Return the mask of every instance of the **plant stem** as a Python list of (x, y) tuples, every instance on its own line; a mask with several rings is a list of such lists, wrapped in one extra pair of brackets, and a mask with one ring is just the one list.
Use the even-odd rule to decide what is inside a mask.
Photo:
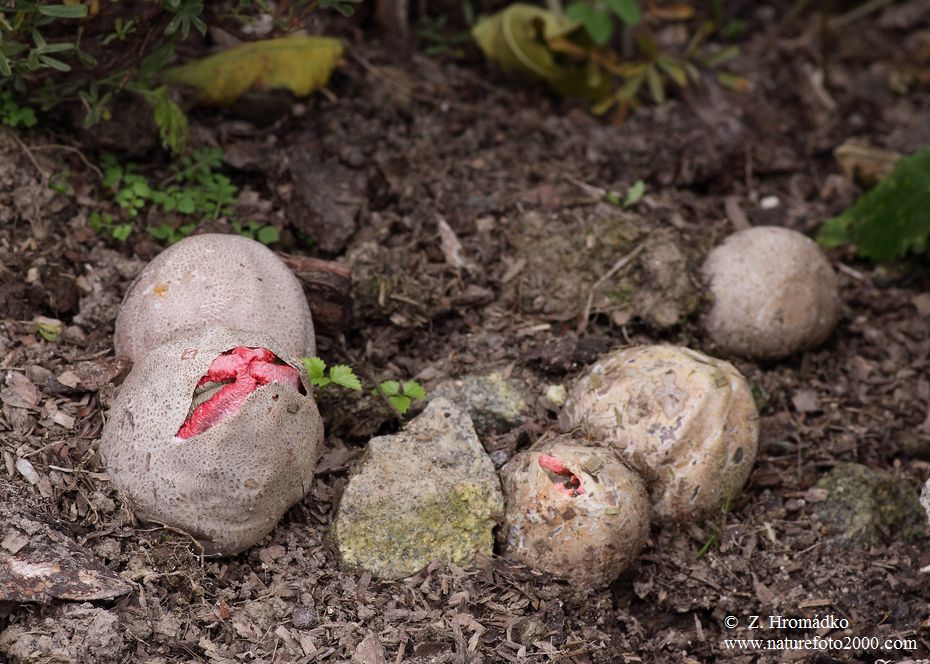
[(839, 30), (856, 21), (880, 9), (891, 2), (891, 0), (869, 0), (851, 10), (845, 14), (834, 18), (829, 21), (828, 26), (830, 30)]

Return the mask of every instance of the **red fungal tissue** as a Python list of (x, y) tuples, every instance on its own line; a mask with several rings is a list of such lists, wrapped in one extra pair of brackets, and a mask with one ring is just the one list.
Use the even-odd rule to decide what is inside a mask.
[(581, 479), (565, 466), (563, 462), (555, 456), (545, 455), (540, 455), (538, 462), (541, 468), (549, 472), (558, 476), (569, 478), (557, 485), (558, 490), (573, 498), (585, 493), (584, 489), (581, 485)]
[(258, 387), (274, 382), (283, 383), (299, 391), (300, 383), (298, 371), (289, 365), (275, 363), (277, 358), (269, 349), (261, 348), (237, 347), (217, 357), (211, 364), (206, 374), (198, 383), (198, 388), (208, 384), (225, 384), (213, 396), (193, 410), (177, 433), (177, 438), (186, 439), (202, 433), (225, 418), (235, 413)]

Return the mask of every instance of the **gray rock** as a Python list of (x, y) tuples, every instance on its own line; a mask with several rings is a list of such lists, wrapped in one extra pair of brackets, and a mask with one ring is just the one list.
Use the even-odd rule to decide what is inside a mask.
[(491, 555), (493, 545), (492, 532), (503, 509), (503, 497), (494, 467), (477, 438), (471, 420), (465, 412), (446, 399), (435, 399), (401, 433), (372, 439), (358, 469), (350, 479), (341, 500), (333, 529), (334, 536), (342, 561), (347, 565), (361, 567), (382, 578), (404, 578), (437, 559), (464, 565), (471, 563), (477, 554)]
[(921, 537), (925, 531), (926, 522), (916, 490), (884, 470), (869, 468), (860, 464), (844, 463), (836, 466), (817, 482), (817, 486), (828, 491), (827, 499), (817, 506), (821, 520), (842, 540), (850, 544), (879, 545), (890, 538), (894, 540), (913, 541)]
[(518, 426), (525, 421), (527, 408), (526, 385), (522, 380), (504, 378), (498, 371), (487, 375), (469, 375), (442, 382), (430, 392), (431, 398), (445, 398), (468, 410), (477, 432), (482, 435), (492, 432), (501, 432)]

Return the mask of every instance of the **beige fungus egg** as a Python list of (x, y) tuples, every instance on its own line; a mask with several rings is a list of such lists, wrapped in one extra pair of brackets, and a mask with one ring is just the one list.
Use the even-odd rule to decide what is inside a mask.
[(542, 441), (511, 459), (501, 471), (506, 504), (502, 536), (506, 556), (535, 568), (568, 580), (580, 587), (595, 588), (609, 584), (635, 560), (648, 536), (650, 517), (649, 499), (643, 481), (608, 448), (581, 445), (566, 435)]
[(138, 517), (182, 529), (200, 540), (208, 552), (232, 554), (248, 548), (269, 533), (286, 510), (305, 495), (310, 488), (323, 436), (323, 427), (304, 368), (265, 334), (213, 327), (206, 332), (159, 346), (135, 364), (112, 404), (101, 438), (100, 450), (112, 481), (129, 498)]
[(745, 378), (729, 363), (683, 347), (659, 345), (631, 347), (610, 353), (591, 366), (573, 385), (559, 419), (562, 431), (580, 431), (598, 443), (610, 446), (642, 474), (649, 491), (655, 519), (661, 523), (678, 523), (703, 518), (718, 511), (739, 493), (749, 476), (758, 448), (758, 413)]
[(714, 302), (703, 320), (705, 330), (713, 342), (725, 352), (745, 357), (764, 359), (778, 359), (818, 345), (828, 338), (842, 314), (837, 278), (828, 260), (816, 243), (803, 234), (786, 228), (762, 226), (740, 231), (731, 235), (708, 255), (701, 269)]
[(204, 234), (186, 238), (159, 254), (143, 269), (126, 293), (116, 322), (114, 340), (116, 353), (138, 361), (150, 350), (173, 339), (194, 334), (212, 326), (263, 332), (275, 339), (286, 354), (294, 356), (315, 355), (315, 336), (310, 310), (300, 284), (296, 277), (272, 251), (260, 243), (238, 235)]

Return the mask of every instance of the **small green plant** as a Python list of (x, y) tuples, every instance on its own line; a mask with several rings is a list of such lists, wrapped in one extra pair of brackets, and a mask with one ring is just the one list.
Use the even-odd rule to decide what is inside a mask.
[[(356, 391), (360, 390), (362, 386), (361, 382), (350, 367), (346, 365), (334, 365), (327, 370), (327, 365), (321, 358), (314, 356), (301, 358), (302, 363), (308, 374), (313, 385), (322, 388), (332, 384), (338, 385)], [(380, 394), (387, 398), (390, 403), (400, 415), (405, 415), (409, 409), (413, 401), (426, 398), (426, 391), (418, 382), (411, 380), (401, 382), (387, 379), (371, 390), (372, 395), (376, 396)]]
[(327, 365), (321, 358), (314, 356), (300, 359), (310, 378), (312, 385), (323, 388), (331, 384), (338, 385), (356, 391), (361, 390), (361, 382), (350, 367), (346, 365), (334, 365), (330, 367), (327, 375)]
[(235, 221), (231, 224), (234, 231), (238, 234), (266, 245), (272, 244), (276, 242), (280, 239), (280, 232), (274, 225), (264, 225), (255, 221), (251, 221), (246, 224), (241, 224)]
[(603, 46), (609, 43), (615, 31), (615, 18), (629, 26), (635, 26), (640, 22), (641, 12), (637, 0), (577, 0), (566, 7), (565, 14), (572, 20), (581, 23), (593, 43), (599, 46)]
[(91, 229), (100, 234), (106, 234), (118, 241), (124, 241), (131, 235), (133, 228), (132, 222), (116, 223), (111, 215), (107, 213), (102, 214), (95, 211), (90, 214), (88, 218), (88, 223)]
[(136, 26), (136, 22), (133, 20), (124, 21), (121, 17), (116, 17), (112, 33), (103, 39), (102, 44), (105, 46), (117, 40), (121, 42), (126, 41), (129, 36), (135, 32)]
[(899, 160), (890, 176), (859, 198), (852, 207), (823, 224), (817, 238), (819, 243), (827, 248), (848, 244), (854, 245), (859, 255), (877, 262), (901, 258), (910, 252), (920, 253), (926, 250), (930, 236), (930, 216), (926, 213), (930, 208), (930, 148), (925, 148), (919, 152)]
[(603, 195), (602, 201), (625, 209), (631, 207), (640, 201), (645, 194), (646, 186), (643, 180), (638, 180), (629, 187), (625, 196), (621, 198), (619, 193), (611, 191), (606, 191)]
[(21, 126), (27, 128), (33, 127), (38, 123), (34, 112), (31, 108), (19, 105), (15, 100), (11, 91), (7, 90), (0, 93), (0, 122), (9, 127), (14, 128)]
[(426, 398), (426, 391), (418, 382), (411, 380), (401, 382), (394, 380), (387, 380), (380, 383), (378, 387), (372, 390), (372, 393), (376, 395), (379, 391), (384, 395), (397, 411), (401, 415), (405, 415), (414, 400), (420, 400)]
[[(139, 173), (136, 164), (121, 165), (112, 155), (105, 155), (101, 164), (104, 175), (103, 184), (113, 192), (114, 202), (130, 217), (136, 217), (151, 205), (158, 206), (164, 212), (190, 218), (174, 223), (165, 223), (147, 228), (148, 232), (155, 238), (171, 243), (179, 241), (195, 230), (201, 220), (231, 215), (237, 200), (238, 189), (227, 176), (216, 172), (222, 162), (222, 152), (211, 147), (180, 158), (177, 165), (172, 167), (172, 174), (159, 184), (153, 185), (148, 178)], [(128, 236), (132, 229), (132, 224), (105, 223), (102, 216), (97, 226), (103, 230), (119, 228), (120, 235)], [(270, 242), (277, 240), (277, 229), (272, 233), (262, 226), (255, 229), (247, 228)]]
[(147, 229), (150, 235), (169, 244), (174, 244), (188, 236), (197, 228), (197, 223), (176, 224), (164, 223), (156, 226), (151, 226)]

